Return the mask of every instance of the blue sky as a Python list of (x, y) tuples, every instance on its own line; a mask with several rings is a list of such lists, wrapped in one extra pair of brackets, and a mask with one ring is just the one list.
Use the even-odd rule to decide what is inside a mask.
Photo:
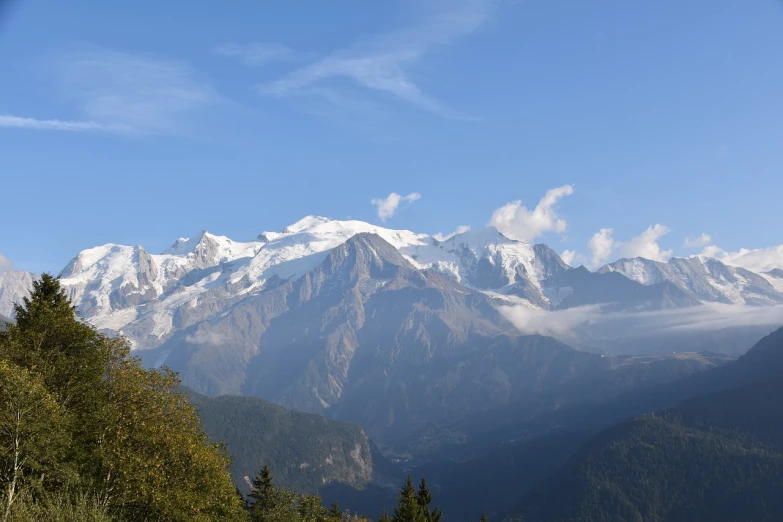
[[(783, 175), (783, 4), (774, 0), (665, 0), (657, 2), (513, 0), (229, 2), (175, 1), (23, 0), (6, 5), (0, 24), (0, 265), (35, 271), (59, 271), (79, 250), (103, 243), (141, 244), (154, 252), (203, 229), (240, 240), (283, 227), (309, 214), (358, 219), (429, 233), (496, 224), (510, 235), (546, 244), (590, 265), (631, 254), (661, 258), (698, 253), (705, 245), (731, 252), (783, 244)], [(401, 196), (397, 212), (386, 198), (394, 192)]]

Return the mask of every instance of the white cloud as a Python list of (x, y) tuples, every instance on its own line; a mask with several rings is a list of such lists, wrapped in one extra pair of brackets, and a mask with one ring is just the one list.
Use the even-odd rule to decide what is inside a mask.
[(178, 133), (184, 131), (187, 117), (199, 109), (219, 101), (220, 97), (209, 85), (199, 80), (193, 70), (184, 62), (157, 59), (101, 49), (93, 49), (89, 51), (58, 55), (57, 72), (68, 102), (72, 104), (81, 117), (75, 120), (40, 119), (11, 115), (0, 116), (0, 126), (44, 130), (77, 131), (101, 131), (143, 134)]
[(783, 245), (780, 245), (771, 247), (759, 249), (741, 249), (736, 252), (722, 252), (718, 247), (711, 247), (716, 249), (714, 253), (711, 257), (716, 257), (724, 263), (741, 267), (757, 273), (766, 272), (778, 268), (783, 269)]
[(711, 244), (712, 238), (709, 234), (703, 233), (696, 238), (686, 237), (683, 247), (687, 248), (697, 248), (705, 246)]
[(656, 224), (649, 227), (643, 232), (629, 241), (620, 243), (620, 248), (626, 258), (641, 257), (657, 261), (665, 261), (674, 254), (672, 250), (661, 250), (659, 243), (660, 238), (669, 233), (670, 229), (666, 225)]
[(764, 307), (741, 306), (712, 303), (692, 307), (646, 312), (605, 312), (599, 304), (554, 311), (535, 310), (524, 306), (508, 306), (499, 308), (505, 317), (524, 334), (537, 334), (555, 337), (576, 347), (606, 347), (618, 341), (659, 336), (676, 332), (680, 333), (723, 330), (736, 327), (766, 327), (775, 328), (783, 324), (783, 305)]
[(721, 248), (715, 245), (709, 245), (704, 247), (700, 254), (701, 255), (709, 257), (719, 257), (717, 256), (724, 251)]
[(446, 4), (450, 9), (437, 12), (409, 28), (379, 36), (359, 45), (337, 51), (278, 80), (260, 85), (259, 93), (277, 96), (312, 95), (313, 88), (322, 87), (327, 84), (334, 86), (334, 80), (346, 79), (363, 89), (392, 96), (421, 109), (450, 118), (463, 118), (460, 114), (423, 92), (411, 76), (411, 69), (436, 48), (449, 45), (459, 38), (476, 31), (487, 21), (494, 6), (496, 0), (456, 0)]
[(371, 200), (371, 204), (376, 206), (379, 218), (384, 222), (395, 214), (401, 203), (406, 203), (409, 205), (422, 197), (419, 193), (411, 193), (405, 196), (393, 192), (385, 198), (376, 198)]
[(602, 228), (589, 239), (587, 244), (591, 254), (591, 258), (590, 260), (592, 268), (597, 268), (605, 262), (610, 257), (614, 247), (614, 240), (612, 236), (614, 231), (612, 228)]
[(456, 235), (464, 233), (470, 230), (472, 227), (465, 225), (459, 225), (456, 230), (452, 232), (447, 234), (439, 233), (434, 234), (432, 237), (439, 241), (444, 241)]
[(567, 229), (567, 222), (556, 213), (556, 205), (562, 197), (573, 193), (573, 186), (566, 185), (561, 187), (550, 189), (539, 202), (533, 210), (528, 210), (519, 200), (509, 203), (495, 210), (489, 223), (494, 226), (507, 237), (523, 241), (531, 241), (548, 231), (563, 232)]
[(572, 262), (576, 259), (577, 255), (575, 250), (564, 250), (561, 255), (561, 259), (568, 265), (572, 265)]
[(13, 263), (6, 257), (1, 253), (0, 254), (0, 272), (8, 271), (13, 269)]
[(540, 310), (522, 306), (500, 306), (499, 310), (520, 332), (526, 335), (531, 335), (535, 334), (555, 337), (564, 341), (570, 340), (574, 335), (574, 330), (581, 325), (586, 324), (601, 316), (601, 305), (589, 305), (564, 310), (552, 311)]
[(185, 342), (198, 345), (214, 346), (218, 346), (225, 344), (220, 335), (212, 331), (198, 330), (194, 333), (185, 337)]
[(293, 56), (291, 49), (279, 44), (271, 43), (254, 42), (245, 44), (235, 43), (225, 43), (218, 46), (213, 49), (213, 53), (223, 56), (237, 59), (249, 66), (260, 66), (271, 62), (289, 59)]
[(52, 120), (46, 120), (8, 115), (0, 115), (0, 127), (42, 130), (83, 131), (93, 131), (110, 130), (98, 123), (89, 121), (74, 121)]

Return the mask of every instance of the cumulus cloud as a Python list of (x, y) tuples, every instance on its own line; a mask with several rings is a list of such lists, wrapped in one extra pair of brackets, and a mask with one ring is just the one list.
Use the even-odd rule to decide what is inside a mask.
[(293, 52), (287, 47), (279, 44), (258, 42), (252, 42), (250, 43), (225, 43), (218, 46), (213, 49), (214, 54), (237, 59), (248, 66), (260, 66), (271, 62), (289, 59), (293, 56)]
[(575, 259), (577, 255), (576, 251), (574, 250), (564, 250), (561, 254), (561, 258), (566, 264), (571, 265), (572, 265), (572, 263)]
[(564, 232), (567, 227), (567, 222), (557, 214), (556, 206), (563, 197), (572, 194), (574, 190), (570, 185), (549, 189), (534, 209), (530, 210), (519, 201), (509, 203), (495, 210), (489, 223), (494, 226), (507, 237), (523, 241), (531, 241), (549, 231)]
[(393, 192), (385, 198), (375, 198), (371, 200), (371, 204), (377, 207), (377, 212), (381, 221), (385, 221), (394, 215), (402, 203), (407, 203), (408, 206), (421, 198), (421, 194), (414, 192), (404, 196)]
[(465, 225), (459, 225), (456, 230), (452, 232), (447, 234), (439, 233), (434, 234), (432, 237), (439, 241), (444, 241), (456, 235), (464, 233), (470, 230), (472, 227)]
[(1, 253), (0, 254), (0, 272), (8, 271), (13, 269), (13, 263), (5, 256)]
[[(739, 266), (754, 272), (766, 272), (776, 268), (783, 269), (783, 245), (779, 245), (771, 247), (758, 249), (741, 249), (735, 252), (722, 252), (719, 248), (714, 246), (708, 247), (714, 249), (712, 257), (716, 257), (724, 263), (732, 265)], [(704, 255), (710, 255), (705, 253), (707, 249), (705, 249)]]
[(690, 237), (686, 237), (683, 247), (687, 248), (696, 248), (703, 247), (710, 244), (712, 240), (712, 238), (709, 234), (704, 233), (694, 238)]
[(660, 224), (656, 224), (649, 227), (639, 235), (626, 242), (620, 243), (620, 248), (624, 256), (629, 258), (640, 257), (657, 261), (665, 261), (674, 254), (672, 250), (661, 250), (660, 246), (658, 242), (661, 238), (670, 232), (669, 227)]
[(612, 236), (614, 231), (612, 228), (602, 228), (589, 239), (587, 244), (590, 251), (590, 262), (592, 268), (597, 268), (610, 258), (614, 247), (614, 240)]
[(718, 257), (724, 250), (715, 245), (709, 245), (704, 247), (700, 254), (701, 255), (709, 257)]

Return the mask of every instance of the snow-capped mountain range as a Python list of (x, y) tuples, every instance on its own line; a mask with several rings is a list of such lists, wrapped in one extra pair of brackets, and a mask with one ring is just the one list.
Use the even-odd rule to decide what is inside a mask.
[[(599, 391), (619, 393), (590, 383), (643, 383), (645, 378), (662, 379), (694, 371), (694, 359), (667, 355), (655, 358), (657, 371), (646, 366), (645, 359), (604, 357), (590, 351), (627, 354), (640, 352), (637, 338), (630, 351), (614, 338), (625, 323), (614, 326), (617, 317), (649, 317), (705, 303), (724, 303), (768, 309), (774, 317), (746, 335), (760, 337), (783, 309), (767, 306), (783, 303), (783, 273), (756, 274), (712, 259), (695, 257), (659, 263), (643, 259), (621, 260), (592, 273), (584, 267), (569, 267), (550, 247), (511, 240), (492, 227), (466, 232), (440, 241), (429, 235), (380, 227), (363, 222), (307, 217), (278, 232), (263, 232), (254, 241), (240, 242), (205, 232), (194, 238), (181, 238), (161, 254), (152, 254), (140, 246), (105, 245), (80, 252), (61, 272), (61, 282), (83, 317), (100, 329), (125, 335), (148, 366), (166, 365), (179, 372), (184, 384), (204, 394), (249, 394), (302, 410), (321, 412), (342, 420), (359, 421), (375, 436), (404, 437), (430, 423), (444, 422), (546, 393), (554, 393), (561, 386), (585, 386), (570, 399)], [(12, 305), (28, 292), (35, 276), (19, 271), (0, 274), (0, 315), (12, 315)], [(714, 343), (700, 345), (676, 332), (647, 351), (656, 353), (698, 349), (718, 351)], [(591, 317), (559, 341), (534, 332), (558, 337), (563, 328), (539, 328), (588, 313)], [(535, 328), (523, 331), (513, 316), (526, 315)], [(602, 326), (592, 320), (597, 312), (611, 321)], [(581, 352), (559, 342), (580, 341)], [(617, 374), (627, 371), (639, 372), (633, 379)]]
[[(254, 241), (240, 242), (203, 231), (197, 238), (181, 238), (161, 254), (150, 254), (144, 247), (107, 244), (82, 251), (61, 272), (62, 283), (82, 315), (99, 328), (127, 334), (139, 349), (156, 347), (175, 331), (223, 312), (226, 308), (251, 295), (262, 293), (288, 280), (293, 280), (316, 268), (334, 248), (359, 233), (378, 234), (417, 269), (433, 269), (472, 290), (480, 291), (501, 303), (546, 310), (607, 301), (606, 297), (584, 295), (586, 271), (575, 272), (547, 245), (535, 245), (506, 238), (493, 227), (470, 231), (439, 241), (430, 235), (380, 227), (359, 221), (339, 221), (311, 215), (285, 228), (282, 232), (262, 232)], [(617, 273), (646, 287), (670, 283), (679, 291), (673, 301), (645, 306), (658, 307), (684, 306), (707, 302), (761, 306), (783, 303), (783, 276), (779, 270), (760, 275), (701, 255), (687, 258), (673, 258), (665, 263), (640, 258), (620, 260), (598, 269), (597, 274)], [(19, 271), (0, 273), (0, 315), (13, 315), (12, 304), (20, 299), (30, 287), (34, 275)], [(606, 285), (617, 285), (616, 280), (604, 279)], [(581, 296), (575, 300), (573, 294), (581, 289)]]

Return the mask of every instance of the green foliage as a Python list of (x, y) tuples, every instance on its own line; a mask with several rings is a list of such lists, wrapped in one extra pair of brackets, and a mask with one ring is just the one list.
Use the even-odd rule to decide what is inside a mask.
[[(226, 396), (208, 397), (188, 391), (190, 401), (197, 408), (205, 430), (212, 439), (223, 442), (233, 461), (231, 472), (234, 481), (244, 488), (246, 483), (244, 477), (253, 477), (264, 464), (274, 470), (276, 484), (308, 494), (320, 493), (325, 484), (344, 484), (358, 490), (366, 490), (374, 476), (388, 477), (392, 480), (402, 479), (401, 473), (375, 449), (360, 426), (328, 419), (318, 415), (289, 410), (254, 397)], [(351, 457), (358, 450), (361, 460)]]
[[(16, 322), (0, 333), (0, 485), (3, 491), (3, 521), (33, 517), (42, 519), (99, 520), (109, 513), (114, 520), (150, 520), (173, 521), (243, 520), (242, 505), (227, 471), (229, 461), (222, 449), (208, 441), (194, 408), (178, 390), (179, 382), (173, 372), (144, 370), (136, 359), (129, 358), (129, 347), (123, 339), (110, 339), (80, 321), (56, 278), (44, 273), (23, 305), (15, 307)], [(89, 507), (88, 503), (97, 509), (95, 517), (74, 514)], [(85, 500), (73, 501), (68, 495), (81, 494)]]
[(410, 476), (408, 476), (406, 484), (402, 488), (398, 497), (398, 505), (395, 507), (393, 521), (396, 522), (425, 522), (425, 518), (424, 511), (421, 506)]
[(652, 522), (661, 521), (709, 520), (715, 522), (742, 520), (783, 520), (783, 415), (779, 404), (783, 396), (783, 380), (777, 379), (689, 400), (678, 407), (660, 414), (644, 416), (611, 428), (590, 441), (569, 461), (557, 475), (527, 496), (517, 510), (528, 522), (592, 520), (598, 522), (620, 520)]
[(253, 486), (250, 496), (253, 501), (250, 508), (250, 522), (341, 522), (344, 518), (349, 519), (347, 513), (342, 513), (336, 503), (329, 509), (322, 506), (321, 498), (316, 495), (303, 495), (288, 489), (274, 486), (269, 468), (265, 466), (252, 482)]
[(20, 499), (7, 522), (38, 522), (42, 521), (53, 522), (111, 522), (115, 520), (104, 506), (95, 499), (84, 496), (77, 496), (73, 498), (60, 494), (47, 494), (38, 501), (34, 501), (28, 497)]
[(430, 505), (433, 501), (433, 497), (428, 488), (425, 479), (422, 478), (416, 497), (417, 502), (419, 505), (423, 515), (424, 520), (427, 522), (439, 522), (443, 515), (440, 509), (437, 507), (430, 509)]

